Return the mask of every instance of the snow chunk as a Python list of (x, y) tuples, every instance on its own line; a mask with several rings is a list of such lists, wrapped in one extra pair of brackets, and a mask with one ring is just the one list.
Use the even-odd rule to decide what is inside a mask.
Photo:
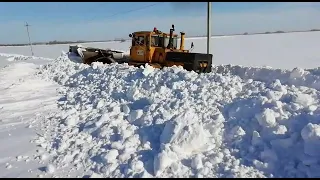
[(305, 72), (303, 69), (299, 68), (294, 68), (290, 74), (290, 78), (293, 79), (299, 78), (304, 77), (302, 76), (306, 73)]
[(179, 160), (176, 153), (171, 150), (170, 149), (168, 145), (158, 154), (157, 155), (154, 160), (154, 175), (158, 176), (169, 166), (173, 163)]
[(313, 104), (314, 103), (314, 99), (311, 95), (307, 94), (298, 93), (294, 95), (292, 101), (293, 99), (293, 103), (294, 102), (303, 106), (303, 107), (307, 107)]
[(232, 128), (230, 134), (230, 138), (233, 139), (241, 137), (245, 135), (247, 133), (239, 126), (235, 126), (237, 127)]
[(68, 127), (72, 127), (76, 125), (77, 125), (78, 121), (79, 121), (79, 117), (72, 116), (68, 116), (66, 120), (65, 119), (65, 123)]
[(131, 167), (135, 172), (139, 172), (139, 173), (143, 171), (144, 169), (144, 163), (143, 162), (138, 160), (139, 161), (134, 161), (131, 163)]
[(95, 173), (93, 172), (90, 177), (91, 178), (102, 178), (104, 177), (100, 174)]
[(143, 73), (144, 76), (148, 76), (150, 74), (154, 71), (154, 68), (151, 66), (147, 64), (145, 68), (144, 68), (142, 73)]
[(101, 109), (105, 104), (104, 100), (102, 99), (100, 100), (99, 101), (96, 106), (97, 109)]
[(116, 160), (119, 154), (118, 151), (119, 150), (113, 149), (109, 151), (104, 155), (103, 159), (108, 163), (114, 163)]
[(309, 123), (302, 129), (301, 134), (301, 135), (304, 141), (305, 141), (304, 146), (304, 152), (309, 155), (311, 156), (315, 156), (320, 157), (319, 151), (320, 143), (320, 125)]
[(11, 169), (12, 167), (12, 165), (8, 163), (6, 163), (6, 169)]
[(206, 150), (209, 141), (208, 140), (209, 133), (204, 130), (201, 122), (197, 116), (192, 110), (188, 110), (175, 118), (167, 122), (163, 131), (160, 137), (160, 141), (163, 146), (162, 150), (159, 155), (155, 159), (155, 170), (154, 168), (155, 174), (159, 175), (165, 168), (169, 166), (174, 162), (182, 158), (187, 157), (195, 153), (200, 153)]
[(143, 115), (143, 110), (139, 109), (137, 110), (131, 111), (128, 117), (129, 122), (133, 122), (138, 119)]
[(275, 113), (272, 109), (266, 108), (262, 113), (258, 114), (255, 116), (258, 121), (259, 124), (263, 127), (272, 127), (276, 126), (276, 122)]
[(195, 169), (201, 169), (203, 166), (202, 159), (200, 155), (196, 155), (193, 159), (191, 163), (191, 167)]
[(190, 110), (189, 110), (180, 115), (174, 119), (167, 122), (163, 131), (160, 137), (160, 142), (163, 144), (169, 144), (177, 152), (179, 152), (179, 154), (190, 155), (196, 152), (201, 152), (206, 145), (208, 141), (208, 132), (204, 130), (201, 122), (198, 118), (196, 114)]
[(130, 109), (128, 105), (123, 105), (122, 108), (123, 113), (128, 114), (130, 113)]
[(40, 160), (44, 161), (44, 160), (48, 159), (48, 155), (44, 154), (43, 153), (40, 157)]
[(48, 166), (47, 164), (46, 171), (46, 172), (51, 174), (55, 172), (55, 166), (53, 164), (49, 164)]

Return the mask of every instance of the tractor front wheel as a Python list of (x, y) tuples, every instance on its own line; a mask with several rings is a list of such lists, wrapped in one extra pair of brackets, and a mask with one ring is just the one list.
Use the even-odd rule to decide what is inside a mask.
[(105, 64), (107, 64), (116, 63), (116, 62), (113, 58), (109, 57), (101, 57), (99, 58), (98, 58), (94, 61), (99, 62), (101, 62)]

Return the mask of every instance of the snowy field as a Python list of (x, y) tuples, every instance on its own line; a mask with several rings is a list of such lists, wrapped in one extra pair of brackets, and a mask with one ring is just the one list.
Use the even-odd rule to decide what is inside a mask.
[[(212, 73), (199, 75), (176, 67), (159, 70), (151, 67), (139, 68), (115, 64), (107, 66), (97, 63), (90, 66), (74, 62), (67, 58), (68, 45), (34, 46), (35, 57), (31, 57), (29, 47), (0, 47), (0, 177), (253, 177), (320, 177), (320, 156), (318, 152), (320, 145), (320, 74), (319, 31), (310, 33), (298, 33), (240, 36), (213, 38), (214, 67)], [(88, 43), (82, 45), (128, 51), (129, 42)], [(206, 38), (186, 39), (186, 48), (194, 41), (195, 52), (206, 52)]]

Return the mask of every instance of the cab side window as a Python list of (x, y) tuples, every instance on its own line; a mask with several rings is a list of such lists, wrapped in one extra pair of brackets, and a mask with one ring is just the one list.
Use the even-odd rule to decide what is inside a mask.
[(159, 47), (159, 37), (157, 36), (152, 36), (151, 39), (151, 46), (154, 47)]
[(144, 36), (137, 36), (135, 40), (135, 45), (144, 45), (145, 41), (145, 40)]

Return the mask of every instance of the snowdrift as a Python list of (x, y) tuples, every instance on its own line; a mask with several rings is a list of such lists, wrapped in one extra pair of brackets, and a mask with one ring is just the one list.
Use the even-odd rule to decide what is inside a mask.
[(265, 67), (266, 68), (247, 67), (235, 65), (226, 65), (224, 66), (217, 66), (213, 67), (214, 72), (221, 74), (229, 74), (239, 76), (243, 79), (252, 79), (258, 81), (266, 82), (270, 83), (277, 79), (281, 81), (282, 84), (299, 86), (303, 86), (310, 87), (315, 89), (320, 90), (320, 73), (319, 68), (312, 69), (306, 70), (299, 68), (295, 68), (291, 71), (287, 70), (277, 69)]
[(0, 53), (0, 57), (6, 57), (6, 60), (9, 61), (25, 61), (38, 59), (50, 61), (53, 59), (40, 57), (32, 56), (28, 56), (13, 54)]
[(179, 67), (165, 68), (161, 71), (152, 67), (138, 68), (125, 65), (112, 64), (108, 66), (96, 63), (91, 66), (73, 62), (64, 55), (47, 65), (41, 67), (38, 73), (40, 77), (57, 82), (63, 87), (59, 89), (61, 97), (57, 103), (62, 111), (52, 117), (43, 125), (48, 133), (36, 140), (53, 158), (45, 173), (52, 173), (56, 170), (66, 175), (73, 171), (83, 171), (83, 176), (98, 177), (319, 177), (319, 156), (316, 152), (320, 144), (319, 105), (318, 85), (314, 82), (320, 77), (307, 71), (302, 72), (295, 70), (288, 72), (268, 69), (254, 70), (249, 68), (225, 66), (215, 67), (215, 72), (208, 74), (198, 74), (186, 71)]

